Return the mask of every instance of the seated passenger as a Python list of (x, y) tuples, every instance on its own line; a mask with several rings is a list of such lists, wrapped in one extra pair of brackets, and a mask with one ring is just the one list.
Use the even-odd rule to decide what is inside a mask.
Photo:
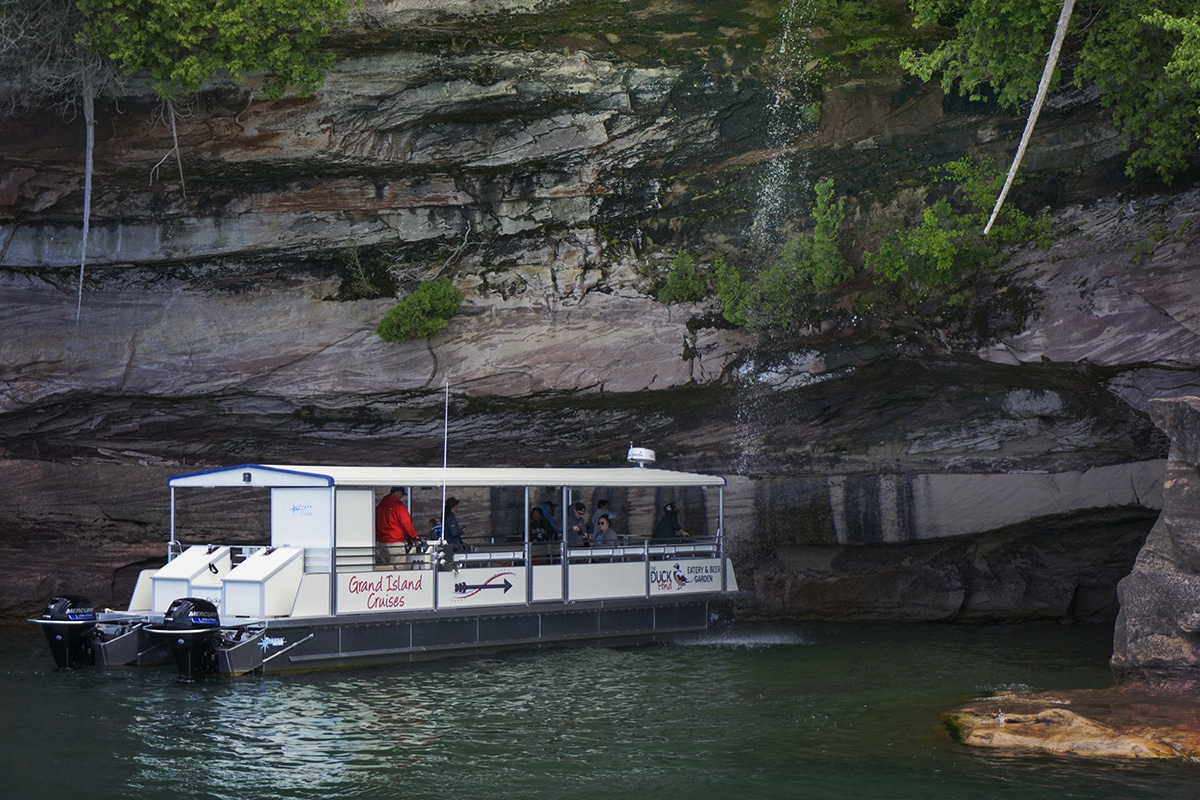
[(459, 503), (458, 499), (452, 496), (446, 499), (444, 510), (444, 527), (445, 541), (450, 552), (466, 552), (467, 548), (463, 540), (464, 530), (458, 521), (454, 510)]
[(535, 507), (530, 511), (529, 533), (530, 541), (541, 542), (551, 542), (557, 540), (557, 532), (552, 523), (548, 520), (540, 507)]
[(566, 526), (567, 543), (571, 547), (585, 547), (592, 546), (587, 521), (585, 517), (586, 507), (583, 502), (575, 502), (572, 507)]
[(618, 542), (616, 534), (612, 529), (610, 518), (607, 514), (601, 514), (596, 521), (597, 528), (592, 538), (592, 546), (597, 547), (613, 547), (617, 546)]
[(610, 528), (614, 526), (619, 515), (619, 513), (611, 509), (609, 500), (603, 498), (596, 500), (596, 507), (592, 516), (590, 528), (594, 537), (598, 528), (597, 524), (600, 517), (604, 515), (608, 516)]

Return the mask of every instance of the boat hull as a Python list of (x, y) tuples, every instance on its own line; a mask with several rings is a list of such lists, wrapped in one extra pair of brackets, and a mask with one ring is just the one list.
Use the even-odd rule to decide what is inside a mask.
[(729, 619), (730, 599), (697, 597), (669, 602), (606, 601), (526, 607), (520, 610), (484, 609), (477, 611), (437, 612), (267, 621), (261, 644), (264, 654), (262, 668), (264, 672), (287, 672), (422, 661), (516, 649), (581, 645), (625, 645), (664, 641), (709, 630)]

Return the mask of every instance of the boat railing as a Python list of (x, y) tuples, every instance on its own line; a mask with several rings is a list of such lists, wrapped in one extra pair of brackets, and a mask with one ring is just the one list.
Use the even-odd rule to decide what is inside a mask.
[(570, 548), (569, 559), (571, 563), (579, 563), (625, 561), (655, 561), (671, 559), (702, 558), (712, 558), (718, 554), (718, 545), (716, 537), (696, 537), (681, 543), (654, 543), (649, 540), (638, 543), (631, 543), (608, 547), (596, 547)]
[[(656, 543), (649, 540), (629, 542), (608, 547), (572, 547), (566, 549), (568, 563), (617, 562), (645, 562), (678, 559), (718, 557), (719, 549), (718, 537), (691, 537), (668, 543)], [(455, 565), (472, 567), (523, 566), (529, 559), (535, 565), (562, 564), (563, 548), (561, 542), (533, 542), (529, 543), (487, 544), (472, 545), (467, 551), (453, 554)], [(390, 564), (377, 564), (374, 547), (338, 547), (334, 554), (335, 571), (342, 572), (369, 569), (397, 570), (423, 570), (432, 568), (435, 559), (431, 550), (424, 553), (411, 553), (394, 557)]]

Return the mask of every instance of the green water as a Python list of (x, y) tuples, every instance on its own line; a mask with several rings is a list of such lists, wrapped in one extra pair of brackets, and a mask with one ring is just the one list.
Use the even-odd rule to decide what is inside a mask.
[(159, 668), (55, 672), (37, 630), (0, 632), (0, 796), (15, 798), (445, 798), (943, 798), (1192, 798), (1200, 794), (1200, 764), (1181, 762), (1112, 762), (1030, 755), (999, 755), (955, 745), (940, 729), (942, 711), (999, 688), (1059, 689), (1108, 686), (1111, 628), (1044, 625), (1011, 627), (743, 627), (713, 639), (667, 646), (527, 652), (422, 665), (183, 685)]

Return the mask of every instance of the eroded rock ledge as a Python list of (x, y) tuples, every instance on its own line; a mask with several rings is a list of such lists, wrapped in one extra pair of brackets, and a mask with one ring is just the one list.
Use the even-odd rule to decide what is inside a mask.
[(1192, 700), (1111, 689), (1029, 694), (1006, 693), (968, 703), (945, 716), (944, 723), (951, 736), (966, 745), (1005, 750), (1031, 750), (1066, 755), (1115, 758), (1200, 758), (1200, 705)]
[(1118, 586), (1120, 604), (1111, 663), (1116, 681), (1114, 689), (1053, 693), (1009, 693), (973, 701), (946, 715), (946, 727), (954, 738), (972, 746), (1115, 758), (1200, 758), (1200, 705), (1194, 700), (1200, 683), (1200, 396), (1153, 400), (1148, 404), (1151, 417), (1170, 439), (1161, 513), (1137, 558), (1133, 570)]

